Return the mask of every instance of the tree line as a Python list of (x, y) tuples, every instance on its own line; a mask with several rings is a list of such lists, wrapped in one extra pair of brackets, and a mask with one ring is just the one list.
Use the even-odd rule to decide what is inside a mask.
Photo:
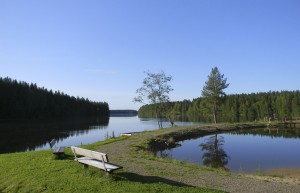
[(91, 101), (87, 99), (76, 97), (70, 96), (59, 91), (48, 90), (44, 87), (40, 88), (35, 84), (31, 83), (31, 84), (21, 81), (19, 82), (8, 77), (4, 78), (0, 77), (0, 120), (21, 119), (28, 119), (32, 120), (41, 119), (62, 119), (78, 117), (89, 117), (93, 116), (98, 117), (109, 117), (109, 108), (108, 103), (104, 102), (97, 102)]
[[(172, 76), (167, 76), (163, 71), (159, 73), (153, 73), (149, 71), (146, 73), (146, 77), (143, 81), (143, 84), (141, 88), (137, 89), (136, 93), (139, 95), (133, 99), (135, 100), (133, 101), (143, 103), (146, 99), (152, 107), (152, 112), (155, 112), (155, 117), (158, 118), (158, 124), (161, 129), (162, 127), (162, 119), (163, 115), (167, 110), (170, 103), (168, 94), (174, 89), (168, 84), (172, 80)], [(208, 77), (208, 80), (206, 81), (202, 91), (202, 95), (205, 101), (206, 112), (209, 112), (213, 117), (215, 124), (219, 119), (220, 105), (222, 104), (226, 95), (224, 91), (229, 85), (227, 82), (227, 78), (224, 78), (224, 75), (220, 73), (217, 67), (214, 67)], [(175, 118), (176, 120), (177, 111), (171, 111), (167, 113), (170, 122), (173, 127)]]
[(135, 110), (110, 110), (110, 117), (130, 117), (137, 116), (138, 112)]
[[(168, 118), (171, 124), (173, 124), (175, 120), (204, 122), (242, 122), (264, 120), (280, 120), (284, 121), (293, 117), (300, 117), (300, 96), (299, 91), (288, 91), (260, 93), (227, 95), (224, 91), (229, 85), (226, 78), (220, 72), (217, 67), (213, 67), (211, 72), (202, 90), (202, 96), (192, 100), (194, 101), (187, 100), (175, 102), (170, 102), (168, 94), (173, 90), (169, 84), (172, 79), (172, 76), (166, 76), (164, 72), (158, 73), (147, 72), (141, 88), (136, 91), (138, 95), (134, 100), (136, 102), (140, 102), (145, 104), (139, 110), (138, 115), (141, 117), (150, 118), (157, 118), (161, 120), (162, 116)], [(144, 99), (148, 101), (148, 103), (144, 103)]]
[[(222, 104), (221, 103), (218, 110), (217, 119), (221, 122), (244, 122), (251, 121), (270, 120), (268, 119), (283, 121), (287, 119), (291, 119), (293, 117), (300, 117), (300, 90), (295, 91), (265, 92), (246, 94), (233, 94), (224, 96)], [(203, 96), (198, 98), (191, 100), (193, 101), (188, 100), (164, 103), (163, 113), (164, 117), (185, 121), (208, 122), (214, 122), (214, 117), (207, 106), (209, 106), (208, 102)], [(156, 117), (155, 106), (156, 104), (143, 105), (139, 110), (139, 117)]]

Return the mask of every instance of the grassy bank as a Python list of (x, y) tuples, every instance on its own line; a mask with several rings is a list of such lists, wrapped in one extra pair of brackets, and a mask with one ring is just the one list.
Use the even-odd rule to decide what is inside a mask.
[[(219, 191), (203, 188), (189, 186), (172, 181), (163, 180), (156, 176), (141, 176), (141, 175), (124, 171), (120, 171), (111, 176), (90, 166), (86, 171), (77, 163), (72, 159), (74, 159), (69, 147), (66, 149), (66, 156), (62, 159), (58, 159), (53, 156), (51, 150), (46, 150), (33, 152), (29, 152), (9, 154), (0, 154), (0, 192), (219, 192)], [(110, 139), (103, 142), (99, 142), (91, 145), (85, 146), (85, 148), (94, 149), (110, 143), (127, 139), (123, 137), (123, 138)]]

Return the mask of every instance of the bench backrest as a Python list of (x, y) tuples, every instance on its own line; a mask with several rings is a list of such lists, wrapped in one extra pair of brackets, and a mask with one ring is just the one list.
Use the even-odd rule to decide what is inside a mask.
[(50, 144), (50, 148), (53, 148), (56, 142), (56, 141), (57, 140), (53, 139), (48, 143)]
[(108, 162), (108, 158), (107, 154), (99, 152), (94, 151), (81, 148), (73, 146), (71, 146), (71, 149), (75, 156), (75, 159), (77, 159), (76, 155), (80, 155), (91, 158), (103, 161), (104, 162)]

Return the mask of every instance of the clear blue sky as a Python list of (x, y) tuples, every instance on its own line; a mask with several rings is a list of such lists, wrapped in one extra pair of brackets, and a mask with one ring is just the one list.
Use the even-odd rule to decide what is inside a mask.
[(145, 76), (144, 71), (160, 72), (162, 70), (168, 75), (173, 76), (172, 86), (174, 90), (170, 95), (171, 101), (196, 98), (200, 96), (204, 84), (212, 68), (216, 65), (227, 78), (230, 86), (225, 90), (227, 94), (261, 92), (300, 89), (300, 0), (294, 0), (142, 0), (51, 0), (46, 1), (18, 0), (0, 0), (0, 76), (35, 83), (39, 86), (54, 90), (59, 90), (70, 95), (83, 97), (96, 101), (105, 101), (109, 103), (111, 109), (138, 109), (141, 105), (132, 103), (136, 89), (142, 86), (142, 81)]

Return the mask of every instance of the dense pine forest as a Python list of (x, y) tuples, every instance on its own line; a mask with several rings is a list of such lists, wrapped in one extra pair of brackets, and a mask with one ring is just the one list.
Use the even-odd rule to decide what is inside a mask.
[(48, 90), (44, 88), (37, 87), (37, 84), (29, 84), (25, 82), (19, 82), (15, 80), (8, 78), (0, 78), (0, 120), (23, 119), (29, 120), (52, 119), (62, 119), (78, 117), (109, 117), (109, 105), (105, 102), (93, 102), (83, 98), (75, 97), (67, 95), (59, 91)]
[[(240, 94), (228, 95), (225, 97), (218, 114), (218, 120), (221, 122), (243, 122), (252, 121), (267, 120), (270, 118), (273, 120), (282, 120), (300, 117), (300, 91), (282, 91), (280, 92), (252, 93), (253, 94)], [(204, 98), (196, 98), (191, 101), (187, 100), (167, 103), (164, 105), (163, 116), (166, 117), (174, 117), (175, 120), (193, 121), (202, 122), (212, 122), (213, 118)], [(139, 117), (156, 117), (155, 109), (155, 105), (144, 105), (139, 110)]]

